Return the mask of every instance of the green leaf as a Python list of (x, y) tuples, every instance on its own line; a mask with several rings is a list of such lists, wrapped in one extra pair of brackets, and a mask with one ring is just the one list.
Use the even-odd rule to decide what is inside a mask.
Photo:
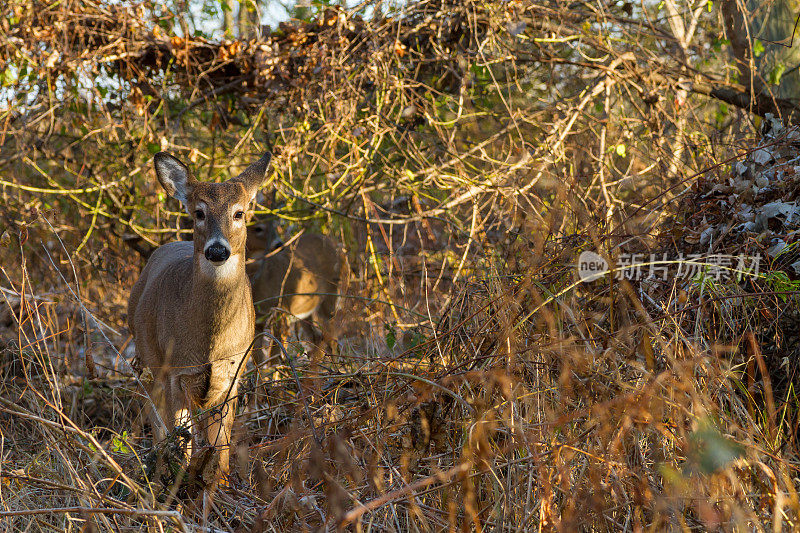
[[(791, 280), (784, 271), (774, 270), (766, 273), (763, 277), (765, 282), (775, 293), (780, 300), (785, 303), (792, 294), (796, 293), (800, 286), (800, 280)], [(789, 246), (778, 254), (778, 258), (781, 254), (793, 252), (795, 247), (794, 244)]]
[(715, 121), (718, 127), (722, 126), (729, 112), (729, 109), (727, 105), (722, 102), (717, 108), (715, 115)]
[(130, 453), (130, 449), (127, 445), (128, 436), (127, 431), (123, 431), (120, 436), (114, 436), (112, 440), (112, 452), (126, 454)]
[(773, 85), (779, 85), (782, 76), (785, 72), (787, 68), (783, 63), (778, 63), (772, 70), (769, 75), (768, 78), (769, 83)]
[(725, 38), (714, 38), (712, 44), (713, 47), (715, 51), (721, 51), (722, 46), (725, 46), (730, 45), (730, 40)]
[(394, 327), (387, 324), (385, 327), (386, 331), (385, 339), (387, 346), (391, 351), (395, 347), (396, 343), (396, 335)]
[(615, 147), (615, 151), (618, 156), (622, 157), (626, 157), (626, 145), (624, 144), (619, 144)]
[(744, 447), (724, 436), (708, 422), (704, 422), (698, 430), (689, 435), (688, 441), (689, 447), (687, 457), (687, 467), (692, 471), (708, 475), (721, 470), (744, 454)]
[(753, 48), (752, 49), (754, 57), (758, 57), (761, 55), (765, 52), (765, 48), (763, 44), (760, 40), (755, 40), (753, 44)]

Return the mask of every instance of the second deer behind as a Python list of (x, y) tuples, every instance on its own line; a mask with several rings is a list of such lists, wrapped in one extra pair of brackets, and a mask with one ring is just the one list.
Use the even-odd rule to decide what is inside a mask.
[[(343, 252), (332, 239), (316, 233), (303, 233), (283, 242), (276, 232), (274, 219), (270, 217), (258, 221), (248, 228), (247, 241), (248, 256), (255, 259), (247, 265), (247, 273), (251, 281), (256, 314), (261, 317), (268, 315), (273, 309), (278, 308), (305, 331), (310, 340), (316, 345), (323, 338), (329, 342), (331, 333), (331, 322), (337, 307), (338, 296), (340, 292), (345, 261)], [(321, 336), (313, 329), (312, 318), (321, 332)], [(254, 352), (258, 364), (260, 355)]]

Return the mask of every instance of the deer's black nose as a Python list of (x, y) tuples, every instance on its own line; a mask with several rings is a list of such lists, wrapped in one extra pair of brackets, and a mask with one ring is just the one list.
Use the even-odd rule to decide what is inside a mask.
[(220, 243), (215, 243), (207, 247), (205, 251), (205, 257), (210, 261), (216, 263), (220, 263), (225, 261), (229, 258), (230, 254), (230, 250), (226, 247)]
[(268, 246), (268, 252), (272, 252), (273, 251), (284, 246), (284, 242), (279, 238), (275, 237), (277, 238)]

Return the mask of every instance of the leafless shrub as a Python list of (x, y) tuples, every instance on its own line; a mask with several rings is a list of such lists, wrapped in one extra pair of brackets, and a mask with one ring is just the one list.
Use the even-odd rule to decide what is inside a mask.
[(71, 0), (53, 4), (14, 0), (0, 7), (0, 195), (0, 493), (7, 529), (199, 530), (202, 522), (190, 482), (203, 471), (152, 473), (155, 459), (143, 418), (144, 391), (127, 359), (130, 339), (123, 326), (127, 292), (149, 248), (188, 233), (178, 205), (159, 202), (149, 159), (160, 148), (182, 153), (211, 179), (227, 177), (268, 144), (276, 151), (274, 180), (287, 233), (301, 226), (332, 235), (347, 248), (350, 282), (337, 317), (338, 347), (325, 355), (291, 338), (286, 354), (267, 362), (268, 383), (250, 373), (241, 387), (229, 485), (217, 492), (210, 526), (227, 531), (407, 530), (499, 530), (790, 529), (798, 519), (795, 377), (774, 372), (785, 329), (773, 325), (778, 292), (794, 303), (791, 287), (761, 280), (717, 285), (713, 298), (684, 279), (657, 284), (610, 280), (579, 284), (574, 266), (580, 251), (593, 250), (613, 259), (621, 253), (689, 252), (711, 222), (727, 217), (703, 183), (728, 180), (731, 165), (755, 139), (747, 110), (790, 117), (791, 102), (755, 96), (728, 76), (729, 60), (708, 52), (723, 41), (723, 21), (703, 3), (679, 4), (528, 2), (413, 2), (398, 12), (367, 17), (338, 8), (321, 9), (309, 20), (291, 22), (260, 38), (218, 41), (172, 30), (192, 23), (155, 2), (124, 4)]

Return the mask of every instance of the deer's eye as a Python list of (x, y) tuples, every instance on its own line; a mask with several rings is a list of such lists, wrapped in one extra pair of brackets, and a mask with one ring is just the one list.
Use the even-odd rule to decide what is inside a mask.
[(239, 210), (235, 212), (233, 218), (236, 220), (242, 220), (244, 216), (244, 211), (240, 210)]
[(253, 230), (256, 234), (260, 234), (263, 233), (264, 229), (262, 226), (255, 226), (253, 229)]
[(201, 221), (205, 219), (205, 214), (201, 209), (197, 209), (195, 212), (195, 216), (198, 221)]

